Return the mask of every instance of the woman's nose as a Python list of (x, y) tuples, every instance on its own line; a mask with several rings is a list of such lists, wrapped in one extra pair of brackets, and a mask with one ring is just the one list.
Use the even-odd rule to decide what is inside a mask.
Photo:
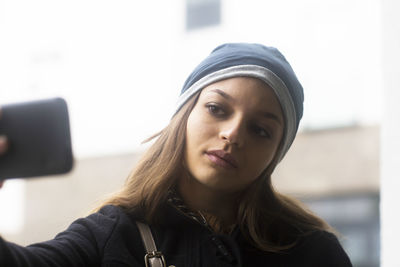
[(242, 121), (238, 119), (226, 122), (221, 128), (219, 135), (220, 139), (222, 139), (225, 143), (238, 146), (239, 147), (243, 145), (244, 139), (244, 126)]

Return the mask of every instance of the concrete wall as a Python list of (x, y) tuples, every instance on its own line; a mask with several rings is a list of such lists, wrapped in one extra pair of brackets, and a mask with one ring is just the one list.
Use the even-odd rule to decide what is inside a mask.
[(38, 178), (27, 180), (25, 184), (23, 209), (24, 217), (22, 227), (18, 233), (2, 233), (7, 239), (20, 244), (28, 244), (53, 238), (55, 234), (65, 229), (71, 222), (80, 217), (87, 216), (106, 196), (120, 188), (134, 165), (138, 157), (138, 154), (123, 154), (104, 157), (82, 159), (76, 161), (73, 171), (67, 175)]
[(314, 195), (326, 195), (361, 192), (377, 192), (379, 189), (379, 142), (380, 130), (378, 126), (362, 127), (355, 126), (326, 130), (304, 132), (298, 135), (292, 147), (277, 169), (273, 178), (274, 183), (278, 189), (284, 192), (301, 196)]
[[(379, 127), (352, 127), (347, 128), (313, 132), (300, 133), (291, 150), (274, 175), (274, 182), (279, 191), (297, 196), (303, 196), (334, 195), (344, 193), (373, 191), (377, 193), (379, 185), (378, 171)], [(49, 177), (27, 181), (25, 186), (24, 221), (21, 231), (16, 234), (4, 234), (6, 238), (20, 244), (27, 244), (52, 238), (55, 234), (64, 229), (76, 218), (87, 215), (105, 195), (116, 190), (121, 186), (138, 158), (139, 154), (125, 154), (78, 160), (72, 173), (62, 177)]]

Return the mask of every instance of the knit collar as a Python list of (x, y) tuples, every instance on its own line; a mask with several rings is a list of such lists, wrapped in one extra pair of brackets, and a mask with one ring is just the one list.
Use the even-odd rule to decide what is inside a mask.
[(168, 203), (169, 203), (175, 208), (190, 218), (204, 226), (211, 229), (205, 218), (201, 213), (200, 211), (194, 211), (189, 208), (185, 203), (179, 193), (174, 190), (170, 190), (168, 196)]

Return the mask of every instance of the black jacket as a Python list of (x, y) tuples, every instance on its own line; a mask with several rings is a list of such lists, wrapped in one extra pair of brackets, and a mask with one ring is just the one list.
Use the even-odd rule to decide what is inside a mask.
[[(349, 259), (334, 235), (326, 232), (317, 232), (304, 238), (293, 249), (281, 254), (261, 252), (251, 247), (242, 237), (239, 231), (234, 231), (232, 235), (215, 235), (207, 228), (168, 205), (165, 209), (163, 223), (151, 226), (157, 247), (164, 255), (168, 266), (173, 264), (177, 267), (192, 267), (271, 266), (311, 266), (339, 266), (344, 267), (351, 266)], [(120, 208), (113, 206), (106, 206), (98, 212), (73, 222), (67, 230), (59, 234), (52, 240), (23, 247), (5, 241), (0, 238), (0, 267), (7, 267), (50, 267), (99, 266), (103, 267), (144, 266), (144, 260), (145, 250), (134, 220), (140, 219), (132, 215), (128, 215)]]

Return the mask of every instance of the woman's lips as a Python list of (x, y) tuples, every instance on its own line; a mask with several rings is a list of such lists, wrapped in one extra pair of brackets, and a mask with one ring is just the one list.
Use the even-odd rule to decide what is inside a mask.
[(237, 163), (234, 157), (230, 154), (222, 150), (211, 150), (206, 152), (207, 157), (214, 163), (222, 167), (227, 168), (238, 168)]

